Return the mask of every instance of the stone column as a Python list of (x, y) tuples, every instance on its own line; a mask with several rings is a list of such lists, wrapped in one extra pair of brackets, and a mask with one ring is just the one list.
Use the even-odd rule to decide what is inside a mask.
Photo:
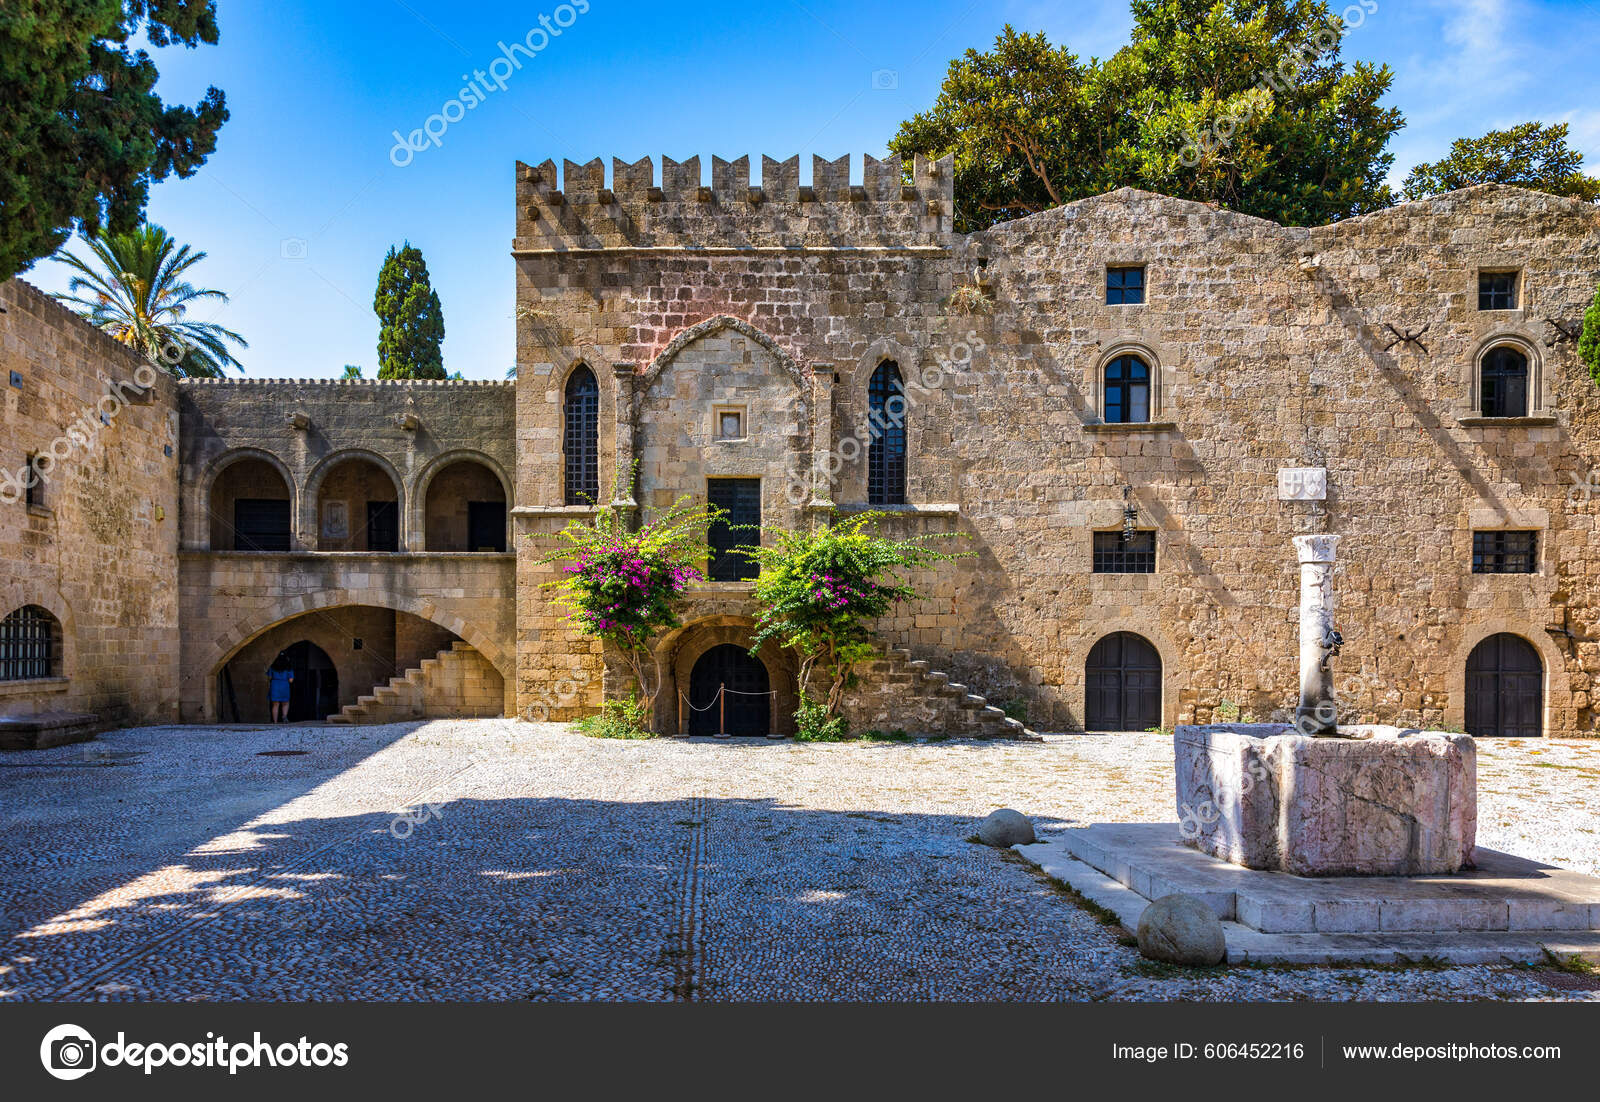
[(635, 455), (633, 414), (634, 384), (637, 377), (636, 365), (629, 363), (612, 363), (615, 381), (615, 459), (616, 499), (612, 507), (631, 510), (637, 508), (632, 472)]
[(1296, 726), (1300, 734), (1317, 737), (1337, 737), (1337, 715), (1328, 658), (1337, 652), (1342, 640), (1333, 625), (1334, 598), (1332, 578), (1339, 535), (1317, 534), (1293, 537), (1300, 565), (1300, 701), (1296, 711)]
[(831, 458), (834, 444), (833, 435), (833, 397), (835, 374), (833, 364), (813, 363), (812, 369), (812, 440), (810, 500), (806, 503), (808, 511), (827, 514), (832, 512), (833, 500)]

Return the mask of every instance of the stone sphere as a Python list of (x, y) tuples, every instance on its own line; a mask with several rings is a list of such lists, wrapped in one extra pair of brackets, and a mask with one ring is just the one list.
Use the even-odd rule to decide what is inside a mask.
[(1196, 897), (1184, 894), (1170, 894), (1157, 899), (1146, 908), (1139, 919), (1136, 935), (1140, 953), (1148, 959), (1181, 965), (1210, 966), (1220, 964), (1226, 956), (1225, 935), (1220, 921), (1212, 909)]
[(1033, 844), (1036, 840), (1031, 819), (1012, 809), (1001, 809), (992, 813), (983, 820), (977, 831), (980, 841), (987, 845), (1001, 848), (1019, 844)]

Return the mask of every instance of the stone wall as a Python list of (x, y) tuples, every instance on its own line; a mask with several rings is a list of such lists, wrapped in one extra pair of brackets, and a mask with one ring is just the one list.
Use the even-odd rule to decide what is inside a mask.
[[(780, 418), (760, 446), (819, 461), (833, 476), (812, 487), (808, 463), (787, 479), (804, 517), (863, 506), (867, 379), (885, 358), (896, 361), (911, 390), (909, 499), (892, 530), (958, 532), (968, 557), (923, 578), (928, 597), (878, 625), (885, 645), (907, 647), (994, 700), (1025, 703), (1031, 727), (1068, 730), (1083, 724), (1085, 659), (1097, 639), (1123, 629), (1148, 638), (1163, 659), (1162, 723), (1206, 722), (1227, 702), (1266, 721), (1292, 707), (1296, 682), (1294, 535), (1325, 525), (1345, 536), (1337, 581), (1346, 647), (1338, 666), (1341, 697), (1354, 722), (1461, 724), (1466, 655), (1487, 634), (1510, 630), (1534, 643), (1546, 665), (1546, 731), (1593, 734), (1592, 678), (1600, 669), (1595, 496), (1571, 493), (1594, 469), (1600, 395), (1557, 326), (1573, 327), (1600, 279), (1600, 209), (1519, 189), (1484, 186), (1310, 231), (1134, 190), (1116, 191), (961, 238), (929, 212), (947, 199), (948, 169), (924, 163), (902, 197), (870, 160), (868, 181), (846, 190), (831, 170), (821, 197), (769, 205), (726, 167), (721, 187), (689, 189), (676, 165), (652, 199), (648, 165), (614, 166), (610, 200), (594, 167), (570, 166), (559, 196), (549, 166), (518, 170), (518, 432), (523, 531), (560, 528), (560, 383), (578, 361), (594, 366), (601, 383), (602, 485), (635, 456), (688, 487), (720, 462), (696, 433), (755, 345), (798, 368), (793, 400), (794, 432)], [(529, 540), (519, 567), (519, 700), (572, 653), (598, 661), (537, 590)], [(1529, 418), (1488, 422), (1478, 416), (1477, 360), (1499, 341), (1526, 350), (1537, 382)], [(1132, 351), (1154, 366), (1151, 423), (1129, 427), (1102, 423), (1104, 363)], [(1499, 526), (1540, 530), (1542, 567), (1535, 575), (1471, 574), (1472, 530)], [(1092, 572), (1092, 532), (1121, 528), (1130, 502), (1139, 528), (1156, 532), (1158, 570), (1149, 576)], [(1327, 466), (1332, 490), (1323, 515), (1276, 499), (1277, 468)], [(1523, 295), (1516, 311), (1478, 311), (1478, 271), (1518, 269)], [(1149, 289), (1143, 306), (1106, 306), (1105, 271), (1111, 265), (1144, 265)], [(648, 396), (650, 381), (693, 349), (697, 382), (662, 409)], [(714, 354), (693, 336), (711, 329), (747, 338)]]
[[(106, 723), (169, 722), (177, 718), (179, 643), (177, 599), (170, 580), (177, 576), (178, 486), (176, 387), (172, 379), (20, 279), (0, 283), (0, 419), (0, 584), (0, 617), (28, 604), (46, 609), (59, 625), (55, 676), (41, 681), (0, 682), (0, 715), (55, 711), (95, 713)], [(29, 454), (53, 457), (36, 505), (28, 505), (18, 483)]]

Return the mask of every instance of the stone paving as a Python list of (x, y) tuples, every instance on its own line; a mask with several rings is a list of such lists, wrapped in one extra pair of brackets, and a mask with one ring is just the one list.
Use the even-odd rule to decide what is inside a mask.
[[(585, 738), (562, 726), (479, 719), (357, 728), (173, 727), (115, 731), (90, 744), (0, 758), (0, 999), (364, 999), (1213, 1000), (1600, 999), (1589, 979), (1515, 968), (1311, 969), (1232, 968), (1186, 973), (1148, 967), (1107, 928), (1007, 854), (967, 842), (979, 818), (997, 806), (1016, 806), (1048, 832), (1072, 823), (1171, 819), (1172, 761), (1168, 739), (1153, 735), (1052, 737), (1045, 743), (801, 744), (760, 740), (618, 742)], [(1482, 759), (1483, 843), (1595, 872), (1600, 811), (1600, 742), (1489, 745)]]

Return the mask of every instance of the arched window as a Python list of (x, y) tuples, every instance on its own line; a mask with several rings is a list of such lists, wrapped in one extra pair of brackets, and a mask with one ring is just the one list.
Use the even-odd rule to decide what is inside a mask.
[(870, 440), (868, 462), (868, 503), (878, 505), (906, 504), (907, 475), (907, 404), (900, 372), (894, 361), (884, 361), (871, 376), (868, 393)]
[(14, 681), (38, 679), (55, 676), (57, 665), (57, 621), (45, 608), (29, 605), (15, 610), (0, 621), (0, 681)]
[(1514, 347), (1503, 345), (1492, 349), (1483, 357), (1481, 372), (1482, 415), (1486, 417), (1522, 417), (1528, 414), (1529, 364), (1527, 356)]
[(565, 390), (564, 421), (565, 501), (568, 505), (596, 504), (599, 496), (599, 446), (598, 442), (599, 390), (595, 375), (587, 366), (581, 365), (569, 376)]
[(1150, 421), (1150, 368), (1144, 360), (1134, 355), (1125, 355), (1114, 358), (1106, 364), (1104, 382), (1104, 419), (1107, 424), (1140, 423)]

